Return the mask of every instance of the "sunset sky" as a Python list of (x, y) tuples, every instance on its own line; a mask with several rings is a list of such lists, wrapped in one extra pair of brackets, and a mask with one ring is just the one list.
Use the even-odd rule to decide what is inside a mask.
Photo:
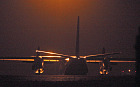
[(30, 56), (35, 55), (35, 51), (39, 45), (42, 50), (51, 51), (64, 54), (71, 55), (75, 55), (76, 27), (77, 29), (77, 17), (80, 16), (80, 55), (85, 55), (101, 53), (103, 47), (105, 47), (107, 52), (123, 52), (115, 57), (135, 57), (135, 50), (134, 48), (136, 35), (138, 34), (138, 28), (140, 25), (140, 5), (139, 0), (0, 0), (0, 56)]

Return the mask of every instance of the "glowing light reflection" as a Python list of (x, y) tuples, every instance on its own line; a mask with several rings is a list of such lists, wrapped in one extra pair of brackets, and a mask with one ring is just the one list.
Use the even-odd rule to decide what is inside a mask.
[(102, 70), (101, 72), (100, 70), (100, 74), (103, 74)]
[(48, 54), (52, 52), (45, 52), (43, 53), (48, 53)]
[(34, 61), (34, 59), (0, 59), (1, 60), (2, 60), (5, 61), (3, 60), (10, 61)]
[[(5, 61), (34, 61), (34, 59), (0, 59), (0, 60)], [(44, 59), (44, 61), (49, 62), (59, 62), (59, 60), (52, 60)], [(41, 64), (44, 65), (44, 63)]]
[[(38, 56), (41, 57), (46, 57), (50, 58), (48, 57), (52, 58), (50, 57), (57, 58), (55, 57), (59, 58), (62, 56)], [(35, 56), (30, 56), (33, 57), (37, 57)]]
[(137, 62), (135, 61), (124, 61), (114, 60), (110, 60), (110, 62)]
[(98, 55), (89, 55), (86, 57), (96, 57)]
[(48, 62), (59, 62), (59, 60), (48, 60), (44, 59), (44, 63), (45, 61)]
[(67, 55), (62, 55), (65, 56), (69, 56)]
[(59, 54), (57, 53), (48, 53), (51, 54)]
[(46, 52), (44, 51), (36, 50), (36, 52), (40, 52), (41, 53)]
[(62, 54), (55, 54), (58, 55), (64, 55)]
[(39, 56), (42, 57), (56, 57), (60, 58), (62, 56)]
[[(86, 56), (80, 56), (80, 58), (86, 58)], [(78, 58), (75, 56), (69, 56), (73, 58)]]
[(104, 64), (103, 62), (103, 66), (104, 68)]
[(69, 57), (76, 58), (76, 56), (75, 56), (71, 56)]
[(64, 59), (68, 62), (70, 59), (68, 58)]
[(108, 72), (105, 73), (108, 74)]
[(86, 62), (102, 62), (102, 60), (86, 60)]
[(35, 72), (35, 73), (39, 73), (40, 70), (40, 73), (43, 73), (44, 71), (41, 67), (39, 70), (38, 68)]
[(42, 66), (44, 66), (44, 62), (42, 62)]

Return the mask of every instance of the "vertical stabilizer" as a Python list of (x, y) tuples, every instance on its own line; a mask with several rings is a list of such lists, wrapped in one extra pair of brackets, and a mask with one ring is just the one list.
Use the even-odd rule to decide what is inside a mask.
[(65, 75), (86, 75), (88, 72), (88, 67), (87, 66), (86, 59), (82, 58), (80, 60), (79, 51), (79, 17), (78, 15), (77, 27), (76, 40), (76, 47), (75, 51), (76, 49), (76, 54), (75, 54), (77, 59), (75, 59), (71, 58), (69, 62), (67, 63), (65, 71)]
[(78, 15), (77, 27), (77, 31), (76, 42), (76, 57), (79, 58), (79, 17)]

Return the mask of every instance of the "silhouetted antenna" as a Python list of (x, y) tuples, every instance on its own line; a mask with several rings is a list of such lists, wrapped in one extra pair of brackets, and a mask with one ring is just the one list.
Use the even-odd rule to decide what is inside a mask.
[[(39, 57), (40, 56), (40, 52), (35, 52), (38, 54), (35, 56)], [(38, 46), (37, 50), (40, 50), (40, 47)]]
[(76, 57), (79, 58), (79, 17), (78, 15), (77, 27), (77, 31), (76, 42)]
[(105, 52), (105, 48), (103, 46), (102, 53), (103, 55)]

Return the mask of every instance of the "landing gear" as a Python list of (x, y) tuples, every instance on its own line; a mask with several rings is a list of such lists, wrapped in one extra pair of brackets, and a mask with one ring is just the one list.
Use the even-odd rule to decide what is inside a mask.
[(109, 72), (105, 69), (101, 70), (100, 69), (100, 74), (103, 75), (107, 75), (108, 73)]
[(39, 68), (38, 73), (36, 73), (36, 75), (40, 75), (41, 73), (40, 74), (40, 70)]
[(41, 69), (37, 69), (35, 72), (36, 75), (39, 75), (43, 73), (44, 71), (44, 69), (40, 68)]

